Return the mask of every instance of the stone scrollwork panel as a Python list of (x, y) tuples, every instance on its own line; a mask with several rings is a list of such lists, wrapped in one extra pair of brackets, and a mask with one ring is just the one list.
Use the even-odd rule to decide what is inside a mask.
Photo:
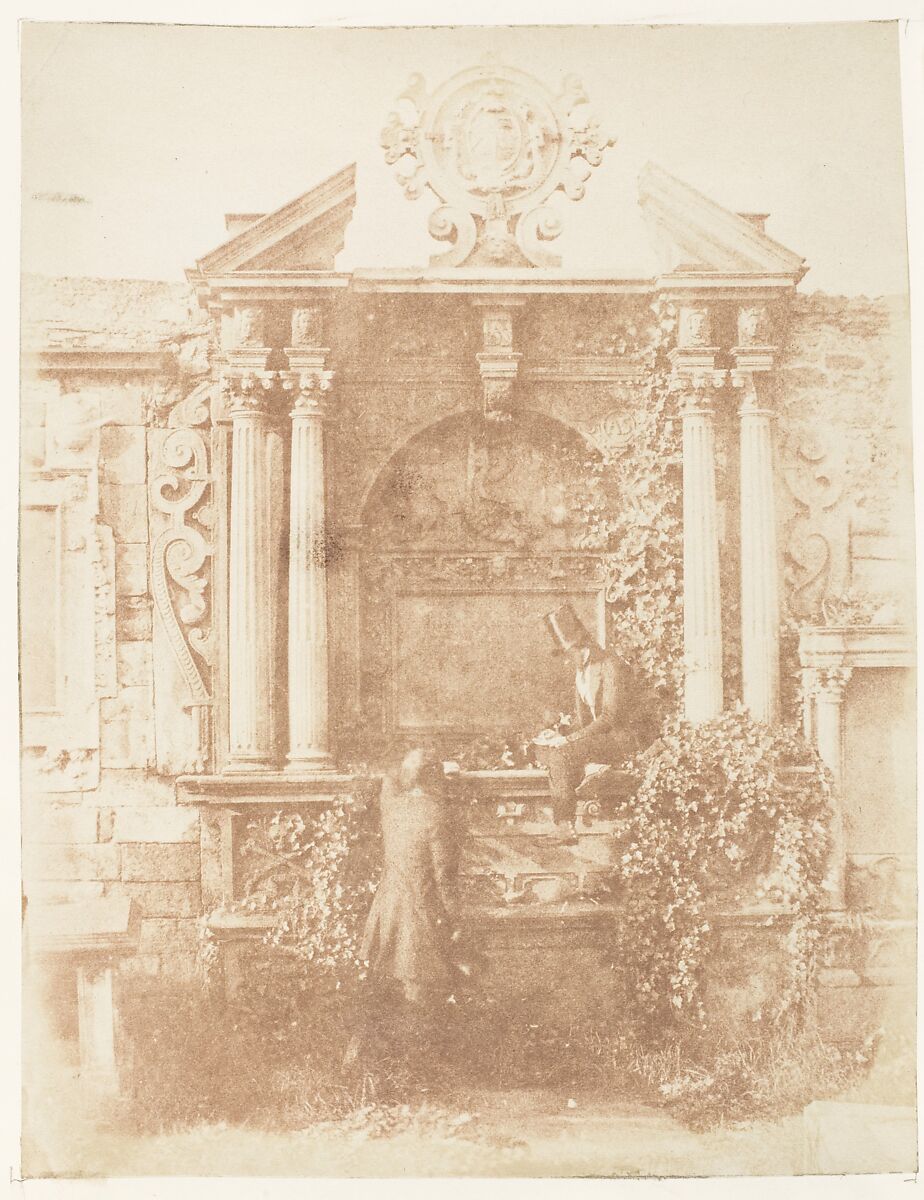
[(825, 445), (814, 430), (794, 425), (783, 429), (780, 441), (782, 475), (789, 498), (789, 514), (783, 529), (787, 607), (792, 617), (805, 618), (818, 611), (825, 599), (846, 592), (849, 579), (849, 513), (843, 503), (847, 468), (838, 445)]
[(212, 690), (209, 586), (212, 553), (209, 458), (205, 435), (199, 429), (185, 427), (149, 432), (150, 473), (149, 501), (152, 533), (151, 576), (155, 615), (154, 647), (158, 769), (166, 774), (206, 770), (210, 754)]

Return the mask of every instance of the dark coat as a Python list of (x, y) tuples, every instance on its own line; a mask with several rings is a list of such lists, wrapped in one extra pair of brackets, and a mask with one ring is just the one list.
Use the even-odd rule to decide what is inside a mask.
[[(625, 661), (612, 654), (602, 652), (593, 656), (587, 666), (576, 675), (575, 696), (575, 712), (578, 726), (566, 736), (566, 745), (575, 747), (575, 751), (600, 752), (600, 748), (606, 746), (611, 757), (625, 757), (646, 748), (657, 735), (657, 722), (649, 688)], [(590, 703), (585, 700), (580, 683), (582, 673), (590, 688)]]
[(454, 952), (458, 912), (457, 881), (461, 841), (458, 826), (457, 805), (439, 794), (416, 786), (404, 792), (386, 777), (380, 798), (383, 850), (383, 872), (364, 931), (360, 956), (369, 962), (371, 980), (396, 982), (410, 1001), (451, 994), (454, 978)]

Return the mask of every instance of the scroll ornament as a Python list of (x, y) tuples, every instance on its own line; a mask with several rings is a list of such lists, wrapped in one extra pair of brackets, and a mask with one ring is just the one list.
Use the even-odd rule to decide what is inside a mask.
[(782, 474), (796, 509), (786, 526), (785, 537), (787, 603), (792, 616), (804, 618), (817, 610), (822, 601), (845, 582), (838, 577), (845, 572), (838, 560), (846, 554), (847, 516), (839, 511), (845, 485), (845, 467), (841, 457), (826, 446), (809, 430), (793, 427), (785, 430), (781, 443), (783, 466)]
[(207, 616), (207, 570), (213, 549), (201, 530), (211, 525), (211, 511), (203, 502), (209, 489), (208, 458), (204, 437), (196, 429), (180, 428), (168, 433), (160, 452), (167, 471), (151, 480), (152, 507), (170, 517), (170, 524), (154, 540), (152, 548), (152, 589), (155, 606), (188, 690), (187, 707), (192, 711), (196, 727), (197, 753), (188, 768), (203, 771), (209, 757), (211, 695), (206, 671), (210, 660), (210, 638), (202, 623)]

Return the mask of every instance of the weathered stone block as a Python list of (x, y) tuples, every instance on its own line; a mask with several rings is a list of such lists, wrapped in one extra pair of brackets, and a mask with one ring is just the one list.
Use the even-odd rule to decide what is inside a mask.
[(780, 371), (781, 384), (784, 392), (791, 389), (822, 388), (826, 386), (828, 381), (828, 376), (826, 372), (815, 368), (791, 366), (784, 368)]
[(147, 498), (147, 489), (143, 483), (126, 485), (106, 483), (101, 483), (99, 489), (101, 519), (111, 527), (117, 542), (130, 543), (146, 542), (148, 535)]
[(53, 805), (44, 805), (33, 800), (23, 806), (23, 841), (28, 844), (56, 844), (94, 843), (99, 840), (98, 831), (99, 810), (95, 807), (73, 804), (65, 806)]
[(131, 641), (150, 640), (152, 635), (152, 607), (150, 599), (144, 596), (134, 595), (130, 596), (116, 596), (116, 631), (118, 640)]
[(133, 806), (175, 806), (175, 790), (173, 781), (146, 770), (130, 770), (106, 769), (102, 771), (98, 789), (94, 794), (94, 802), (112, 807)]
[(155, 843), (125, 844), (122, 849), (122, 877), (125, 882), (142, 881), (196, 881), (199, 876), (199, 854), (197, 845), (186, 843), (164, 845)]
[(120, 874), (121, 856), (119, 846), (112, 844), (97, 844), (93, 845), (54, 845), (30, 847), (24, 851), (23, 878), (37, 880), (95, 880), (106, 881), (119, 879)]
[(196, 923), (193, 919), (178, 920), (170, 918), (146, 918), (141, 923), (139, 949), (141, 955), (156, 956), (166, 959), (170, 959), (179, 954), (196, 954), (198, 947), (198, 933)]
[(117, 663), (117, 677), (120, 688), (152, 686), (153, 669), (151, 643), (144, 641), (118, 643), (116, 651)]
[(142, 387), (132, 384), (125, 384), (119, 387), (114, 387), (103, 392), (101, 399), (102, 416), (113, 424), (118, 425), (138, 426), (144, 423), (144, 408)]
[(111, 767), (128, 768), (146, 767), (153, 764), (154, 751), (153, 742), (153, 717), (152, 694), (150, 687), (122, 687), (116, 697), (102, 699), (100, 706), (101, 728), (101, 758), (103, 765)]
[(162, 962), (160, 958), (155, 956), (137, 956), (127, 957), (120, 960), (118, 967), (119, 975), (126, 977), (149, 976), (159, 975), (162, 967)]
[(106, 883), (102, 881), (83, 880), (79, 881), (41, 881), (37, 880), (30, 883), (25, 889), (28, 901), (37, 905), (67, 903), (74, 903), (101, 898), (105, 895)]
[(26, 427), (21, 430), (20, 440), (21, 460), (23, 465), (27, 468), (35, 468), (43, 465), (45, 458), (45, 432), (43, 428), (37, 427)]
[(841, 354), (832, 354), (826, 356), (825, 361), (826, 366), (839, 370), (862, 370), (867, 364), (866, 360), (862, 357), (857, 355)]
[(114, 839), (121, 842), (150, 843), (171, 843), (198, 842), (198, 812), (195, 808), (175, 807), (156, 807), (148, 809), (139, 807), (116, 809), (113, 832)]
[(200, 890), (198, 884), (187, 882), (123, 882), (118, 885), (118, 892), (135, 900), (144, 916), (157, 917), (191, 918), (200, 915), (201, 907)]
[(100, 436), (100, 463), (102, 479), (109, 483), (125, 485), (146, 483), (146, 430), (141, 426), (107, 425), (102, 428)]
[(144, 596), (148, 590), (148, 546), (143, 543), (126, 543), (116, 546), (116, 593), (120, 596)]

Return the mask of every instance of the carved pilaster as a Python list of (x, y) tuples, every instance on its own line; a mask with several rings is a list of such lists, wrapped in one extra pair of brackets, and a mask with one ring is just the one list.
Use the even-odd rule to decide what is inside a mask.
[[(771, 379), (772, 351), (734, 348), (736, 366), (731, 375), (733, 385), (740, 390), (740, 556), (742, 686), (744, 703), (756, 720), (773, 721), (778, 716), (780, 684), (779, 639), (780, 612), (773, 456), (773, 410), (766, 401)], [(759, 328), (754, 319), (755, 310), (747, 308), (748, 324), (744, 331), (739, 317), (739, 335)]]
[[(326, 348), (303, 346), (287, 350), (292, 371), (287, 375), (284, 387), (293, 398), (290, 487), (289, 598), (289, 736), (288, 769), (299, 772), (333, 769), (329, 743), (326, 494), (323, 420), (334, 374), (324, 368)], [(320, 314), (298, 309), (293, 317), (293, 342), (297, 333), (303, 339), (320, 337)]]

